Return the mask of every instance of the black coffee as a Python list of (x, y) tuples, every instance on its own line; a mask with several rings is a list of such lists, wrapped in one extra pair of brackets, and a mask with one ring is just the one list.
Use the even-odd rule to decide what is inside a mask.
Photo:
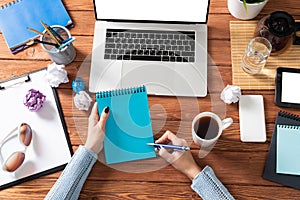
[(219, 126), (217, 121), (214, 118), (207, 116), (203, 117), (201, 117), (195, 124), (194, 129), (196, 133), (200, 138), (205, 139), (211, 139), (215, 138), (218, 134), (219, 130)]

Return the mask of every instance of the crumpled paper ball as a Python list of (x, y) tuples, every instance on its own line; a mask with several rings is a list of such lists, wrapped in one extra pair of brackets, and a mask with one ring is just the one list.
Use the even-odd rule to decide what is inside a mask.
[(241, 94), (241, 88), (238, 86), (227, 85), (223, 90), (221, 94), (221, 98), (225, 103), (229, 104), (238, 102), (240, 98)]
[(77, 94), (81, 91), (85, 90), (85, 83), (81, 77), (77, 77), (74, 81), (73, 79), (72, 86), (73, 91)]
[(43, 107), (43, 104), (46, 100), (46, 96), (37, 90), (33, 89), (30, 89), (27, 93), (23, 101), (24, 105), (28, 107), (29, 110), (35, 112), (39, 110), (39, 109)]
[(74, 99), (74, 103), (77, 109), (78, 108), (80, 110), (86, 110), (86, 112), (89, 108), (91, 104), (92, 100), (92, 99), (89, 95), (89, 94), (84, 91), (80, 91), (79, 93), (75, 95)]
[(46, 79), (51, 87), (58, 87), (60, 83), (65, 83), (69, 82), (69, 80), (67, 76), (67, 71), (63, 68), (66, 66), (62, 65), (58, 65), (55, 63), (49, 64), (47, 68)]

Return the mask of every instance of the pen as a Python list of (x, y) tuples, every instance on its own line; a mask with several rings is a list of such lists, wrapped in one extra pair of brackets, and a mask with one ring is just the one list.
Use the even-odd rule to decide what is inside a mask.
[(61, 44), (51, 31), (49, 30), (48, 26), (41, 21), (40, 22), (44, 28), (50, 35), (53, 40), (60, 46)]
[(48, 35), (47, 35), (39, 31), (29, 27), (27, 29), (37, 34), (45, 36), (50, 36)]
[(35, 40), (30, 40), (25, 44), (27, 45), (31, 45), (35, 43), (41, 43), (54, 46), (57, 48), (59, 47), (59, 45), (55, 43), (48, 42), (44, 41), (41, 41), (37, 39), (33, 39)]
[(73, 42), (75, 39), (74, 37), (68, 39), (62, 42), (64, 43), (58, 47), (59, 50), (63, 48)]
[(50, 40), (51, 38), (51, 37), (47, 32), (45, 33), (39, 31), (32, 28), (30, 28), (28, 27), (27, 29), (37, 34), (42, 35), (45, 37), (49, 38)]
[(35, 38), (34, 43), (40, 43), (54, 46), (57, 48), (60, 46), (58, 44), (49, 42), (43, 41), (36, 39)]
[(44, 23), (45, 25), (55, 37), (57, 37), (60, 41), (61, 42), (64, 40), (52, 27)]
[(186, 151), (190, 150), (190, 147), (186, 146), (172, 145), (161, 144), (151, 143), (147, 143), (147, 145), (152, 146), (156, 148), (158, 148), (162, 147), (168, 149), (182, 150)]

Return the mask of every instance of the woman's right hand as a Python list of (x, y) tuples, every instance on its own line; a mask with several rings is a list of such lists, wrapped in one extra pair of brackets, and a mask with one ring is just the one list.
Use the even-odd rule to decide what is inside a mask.
[[(174, 151), (170, 153), (166, 149), (162, 147), (159, 151), (159, 155), (172, 165), (174, 167), (181, 172), (187, 176), (192, 180), (193, 180), (195, 176), (199, 173), (200, 173), (201, 169), (196, 163), (192, 156), (191, 152), (189, 151), (174, 150)], [(170, 131), (166, 131), (159, 139), (155, 141), (155, 143), (164, 144), (173, 143), (171, 144), (176, 145), (187, 146), (188, 145), (186, 141), (183, 139), (178, 137)]]

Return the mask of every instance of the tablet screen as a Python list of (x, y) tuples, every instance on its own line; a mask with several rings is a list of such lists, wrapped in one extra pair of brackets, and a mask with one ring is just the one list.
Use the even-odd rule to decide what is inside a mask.
[(295, 103), (299, 104), (300, 102), (300, 92), (296, 90), (298, 89), (300, 85), (300, 74), (298, 73), (286, 72), (282, 72), (282, 85), (281, 96), (281, 100), (282, 102), (291, 103)]

